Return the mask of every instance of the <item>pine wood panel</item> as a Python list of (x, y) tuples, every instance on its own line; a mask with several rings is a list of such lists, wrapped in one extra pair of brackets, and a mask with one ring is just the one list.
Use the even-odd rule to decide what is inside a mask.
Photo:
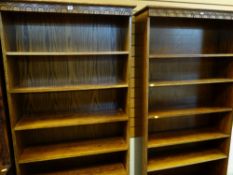
[(187, 130), (164, 132), (152, 134), (149, 137), (148, 148), (155, 148), (167, 146), (183, 144), (188, 143), (200, 142), (205, 141), (221, 139), (230, 137), (229, 136), (229, 135), (215, 129), (210, 128), (208, 129)]
[(214, 150), (209, 149), (209, 150), (196, 151), (192, 152), (193, 151), (186, 153), (182, 153), (178, 154), (174, 153), (173, 155), (167, 155), (150, 159), (149, 158), (148, 167), (148, 172), (150, 172), (168, 169), (197, 164), (206, 162), (218, 160), (222, 159), (226, 159), (227, 157), (225, 154), (218, 150), (212, 149)]
[(214, 107), (201, 107), (199, 108), (192, 108), (180, 109), (170, 110), (166, 110), (151, 112), (149, 114), (149, 119), (151, 119), (156, 118), (154, 119), (160, 118), (173, 117), (194, 115), (209, 114), (214, 113), (218, 113), (231, 112), (232, 110), (232, 108)]
[(111, 138), (107, 139), (103, 139), (87, 141), (83, 141), (70, 143), (66, 143), (54, 145), (37, 146), (33, 147), (25, 148), (22, 153), (20, 157), (19, 162), (20, 164), (34, 162), (59, 159), (69, 158), (81, 156), (93, 155), (112, 152), (126, 151), (128, 147), (124, 139), (120, 138)]
[(22, 118), (16, 125), (15, 130), (18, 131), (22, 130), (41, 129), (45, 128), (62, 127), (72, 126), (85, 125), (96, 124), (107, 123), (120, 122), (129, 120), (126, 114), (122, 112), (117, 112), (115, 113), (102, 113), (98, 114), (98, 113), (82, 115), (82, 114), (63, 114), (54, 115), (32, 116), (28, 116), (22, 117)]

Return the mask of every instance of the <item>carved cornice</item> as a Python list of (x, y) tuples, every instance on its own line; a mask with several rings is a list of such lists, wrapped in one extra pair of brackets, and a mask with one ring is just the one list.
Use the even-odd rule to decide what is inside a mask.
[(91, 6), (87, 5), (67, 4), (55, 4), (35, 3), (25, 3), (7, 2), (0, 2), (0, 10), (3, 11), (12, 11), (31, 12), (40, 12), (59, 13), (65, 13), (84, 14), (94, 14), (109, 15), (113, 15), (128, 16), (132, 14), (132, 8), (128, 7), (121, 7), (101, 6)]
[(149, 10), (149, 14), (150, 16), (159, 17), (174, 17), (191, 18), (209, 19), (216, 19), (229, 20), (233, 20), (233, 12), (225, 12), (217, 11), (201, 10), (197, 10), (179, 9), (168, 9), (150, 8)]

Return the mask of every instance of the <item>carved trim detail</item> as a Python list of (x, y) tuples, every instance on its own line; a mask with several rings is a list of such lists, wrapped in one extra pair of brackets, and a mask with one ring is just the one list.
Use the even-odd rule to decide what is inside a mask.
[(150, 16), (161, 17), (175, 17), (190, 18), (194, 18), (211, 19), (216, 19), (229, 20), (233, 20), (233, 13), (231, 12), (212, 11), (202, 10), (196, 10), (178, 9), (162, 9), (152, 8), (154, 9), (149, 9), (149, 14)]
[(109, 15), (113, 15), (128, 16), (132, 15), (132, 8), (126, 7), (118, 7), (98, 6), (81, 5), (73, 4), (54, 4), (34, 3), (28, 3), (4, 2), (0, 2), (0, 10), (3, 11), (12, 11), (31, 12), (40, 12), (59, 13), (65, 13), (84, 14), (94, 14)]

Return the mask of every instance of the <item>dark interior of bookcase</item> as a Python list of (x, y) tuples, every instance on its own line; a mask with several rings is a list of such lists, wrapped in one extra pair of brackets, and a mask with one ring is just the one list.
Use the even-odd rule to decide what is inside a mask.
[(12, 87), (20, 88), (21, 87), (35, 87), (58, 86), (79, 85), (92, 84), (90, 85), (101, 84), (114, 84), (127, 83), (127, 55), (111, 55), (103, 56), (99, 55), (100, 56), (36, 56), (25, 56), (9, 57), (9, 68), (11, 72), (13, 80), (12, 83)]
[(232, 42), (233, 36), (232, 27), (233, 23), (229, 20), (222, 20), (202, 19), (180, 18), (166, 18), (152, 17), (150, 21), (150, 54), (201, 54), (209, 54), (228, 53), (232, 53)]
[(99, 15), (78, 15), (80, 16), (70, 14), (40, 13), (25, 13), (21, 12), (15, 13), (6, 13), (3, 14), (5, 34), (7, 36), (6, 41), (6, 47), (8, 51), (29, 52), (73, 52), (77, 51), (81, 52), (86, 51), (124, 51), (128, 49), (127, 41), (128, 29), (128, 18), (123, 16), (113, 16), (109, 15), (105, 16)]

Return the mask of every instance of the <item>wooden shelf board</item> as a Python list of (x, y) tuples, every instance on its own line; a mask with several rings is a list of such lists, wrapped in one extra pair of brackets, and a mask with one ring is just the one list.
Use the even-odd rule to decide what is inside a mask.
[(167, 146), (183, 144), (187, 143), (191, 143), (204, 141), (221, 139), (225, 138), (229, 138), (230, 136), (226, 134), (220, 132), (215, 129), (211, 128), (208, 128), (206, 129), (187, 130), (175, 131), (165, 132), (161, 133), (157, 133), (149, 135), (148, 149), (149, 148), (155, 148)]
[(40, 175), (68, 175), (66, 174), (73, 175), (108, 175), (127, 175), (126, 170), (124, 167), (125, 166), (121, 163), (111, 163), (113, 164), (100, 165), (90, 166), (77, 169), (68, 170), (60, 171), (45, 173), (40, 173)]
[(149, 58), (153, 59), (154, 58), (200, 58), (198, 57), (205, 58), (211, 58), (215, 57), (213, 58), (226, 57), (233, 57), (233, 53), (227, 54), (222, 53), (220, 54), (153, 54), (149, 55)]
[(53, 92), (70, 91), (87, 90), (107, 89), (123, 88), (127, 88), (128, 87), (127, 83), (126, 83), (122, 82), (124, 83), (108, 84), (90, 84), (80, 85), (60, 86), (36, 87), (23, 87), (13, 88), (9, 89), (9, 92), (12, 93), (36, 93), (49, 92)]
[(71, 126), (86, 125), (93, 124), (108, 123), (126, 121), (128, 120), (128, 115), (123, 112), (105, 112), (107, 113), (87, 114), (69, 114), (49, 115), (42, 115), (28, 116), (22, 117), (22, 119), (16, 124), (15, 129), (16, 131), (25, 130), (41, 129), (45, 128), (64, 127)]
[(219, 150), (215, 149), (211, 149), (207, 150), (202, 150), (189, 152), (185, 153), (186, 152), (180, 153), (175, 153), (171, 155), (168, 155), (158, 156), (155, 158), (153, 158), (149, 159), (148, 164), (148, 172), (158, 171), (163, 170), (181, 167), (203, 163), (213, 161), (227, 158), (227, 156)]
[(195, 85), (208, 84), (225, 83), (233, 83), (233, 79), (227, 78), (214, 78), (212, 79), (208, 79), (192, 80), (187, 80), (171, 81), (161, 81), (153, 82), (149, 83), (149, 87), (155, 87), (172, 86), (176, 86), (191, 85)]
[(183, 116), (196, 115), (207, 114), (216, 113), (231, 112), (232, 110), (232, 108), (218, 107), (199, 107), (195, 108), (190, 108), (182, 109), (164, 110), (152, 112), (149, 112), (149, 119), (156, 119), (161, 118), (174, 117)]
[(127, 55), (130, 53), (127, 51), (91, 51), (87, 52), (6, 52), (7, 56), (94, 56), (98, 55), (102, 56), (107, 55)]
[(124, 151), (126, 151), (128, 148), (127, 144), (124, 140), (124, 139), (120, 137), (115, 137), (117, 138), (112, 138), (93, 140), (75, 142), (50, 145), (37, 146), (25, 148), (19, 158), (19, 163), (21, 164), (37, 162), (52, 160), (62, 159), (67, 158), (71, 158), (83, 156), (94, 155)]

